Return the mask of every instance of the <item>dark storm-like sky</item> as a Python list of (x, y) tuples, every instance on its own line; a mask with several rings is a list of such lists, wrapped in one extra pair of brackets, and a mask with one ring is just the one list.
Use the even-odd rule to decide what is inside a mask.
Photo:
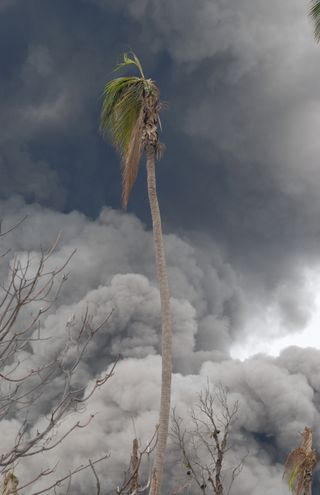
[[(296, 0), (289, 10), (274, 1), (267, 2), (242, 0), (233, 5), (211, 0), (163, 1), (159, 3), (145, 0), (126, 1), (82, 0), (29, 0), (24, 2), (11, 0), (2, 3), (0, 20), (1, 52), (0, 96), (1, 112), (1, 198), (21, 193), (28, 202), (36, 202), (66, 212), (76, 209), (95, 218), (104, 204), (118, 208), (120, 204), (120, 184), (119, 161), (108, 144), (103, 143), (97, 131), (103, 86), (125, 50), (134, 49), (143, 62), (147, 75), (156, 79), (169, 106), (162, 116), (167, 152), (158, 167), (159, 192), (164, 221), (170, 230), (183, 231), (196, 230), (213, 237), (231, 251), (233, 257), (254, 271), (275, 273), (302, 255), (317, 255), (320, 232), (318, 221), (318, 171), (319, 143), (317, 130), (319, 98), (316, 82), (319, 74), (319, 51), (312, 40), (312, 27), (307, 15), (307, 5)], [(143, 166), (128, 209), (149, 223)]]

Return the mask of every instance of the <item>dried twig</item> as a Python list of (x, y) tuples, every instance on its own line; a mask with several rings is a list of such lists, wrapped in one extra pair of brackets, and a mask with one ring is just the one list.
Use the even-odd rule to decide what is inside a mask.
[(94, 466), (91, 460), (89, 458), (89, 463), (93, 473), (96, 480), (96, 495), (100, 495), (101, 488), (100, 483), (100, 481)]

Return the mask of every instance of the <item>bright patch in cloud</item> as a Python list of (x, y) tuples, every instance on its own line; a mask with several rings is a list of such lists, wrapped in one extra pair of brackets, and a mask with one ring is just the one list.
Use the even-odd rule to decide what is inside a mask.
[(273, 356), (278, 356), (282, 350), (290, 346), (298, 346), (303, 348), (312, 347), (320, 350), (320, 267), (316, 266), (311, 268), (306, 269), (304, 273), (304, 280), (303, 293), (307, 293), (309, 297), (308, 310), (309, 316), (306, 321), (306, 325), (289, 334), (283, 317), (279, 312), (279, 307), (275, 304), (268, 306), (264, 309), (260, 307), (259, 313), (257, 313), (249, 319), (245, 327), (245, 332), (248, 337), (242, 342), (236, 344), (232, 347), (231, 352), (232, 357), (244, 360), (253, 355), (261, 353)]

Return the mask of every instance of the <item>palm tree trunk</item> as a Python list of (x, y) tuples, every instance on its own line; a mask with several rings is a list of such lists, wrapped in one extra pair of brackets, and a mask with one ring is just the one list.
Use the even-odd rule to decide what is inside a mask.
[(161, 484), (168, 433), (170, 412), (171, 388), (172, 362), (172, 323), (170, 305), (170, 295), (166, 263), (163, 240), (160, 211), (157, 197), (155, 167), (155, 153), (154, 148), (150, 146), (147, 152), (147, 171), (148, 193), (152, 219), (154, 244), (157, 273), (160, 291), (162, 332), (162, 371), (161, 392), (158, 437), (149, 495), (160, 495)]
[(312, 484), (311, 480), (307, 480), (309, 481), (306, 483), (305, 482), (304, 494), (307, 495), (312, 495)]

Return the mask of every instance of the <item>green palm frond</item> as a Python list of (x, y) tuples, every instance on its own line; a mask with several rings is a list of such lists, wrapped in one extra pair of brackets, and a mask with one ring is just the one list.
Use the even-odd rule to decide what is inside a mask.
[(292, 472), (289, 482), (289, 487), (292, 492), (295, 495), (300, 495), (303, 487), (304, 481), (304, 470), (301, 466), (297, 466)]
[(297, 479), (299, 475), (299, 467), (295, 467), (297, 468), (293, 469), (291, 475), (289, 479), (289, 487), (292, 492), (294, 491)]
[(100, 129), (104, 137), (110, 137), (117, 150), (122, 156), (125, 155), (129, 147), (130, 139), (141, 109), (143, 101), (144, 84), (142, 79), (135, 77), (122, 77), (113, 80), (106, 84), (103, 97), (103, 102), (100, 123)]
[(123, 68), (127, 68), (128, 66), (133, 65), (137, 67), (139, 71), (141, 76), (143, 79), (145, 78), (141, 63), (140, 62), (139, 58), (132, 52), (131, 51), (132, 58), (126, 53), (124, 53), (123, 58), (123, 62), (119, 63), (113, 71), (117, 71)]
[(314, 23), (314, 32), (315, 38), (317, 42), (320, 42), (320, 1), (318, 0), (317, 0), (312, 7), (310, 11), (310, 14), (313, 19)]
[(111, 81), (105, 86), (103, 103), (101, 115), (100, 129), (105, 137), (109, 136), (122, 159), (122, 181), (123, 185), (122, 194), (122, 204), (126, 208), (130, 192), (136, 179), (141, 155), (143, 150), (141, 136), (142, 131), (141, 118), (141, 114), (143, 105), (144, 83), (143, 79), (135, 77), (121, 77)]

